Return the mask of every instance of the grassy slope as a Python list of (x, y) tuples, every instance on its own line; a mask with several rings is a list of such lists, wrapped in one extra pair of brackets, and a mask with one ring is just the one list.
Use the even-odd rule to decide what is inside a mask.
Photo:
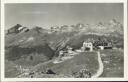
[(25, 67), (29, 67), (34, 66), (40, 63), (48, 61), (49, 59), (45, 56), (41, 54), (33, 54), (31, 55), (33, 58), (31, 61), (30, 56), (26, 56), (15, 61), (14, 62), (15, 64), (20, 65)]
[[(6, 68), (5, 72), (5, 76), (8, 77), (16, 77), (14, 76), (18, 73), (15, 67), (14, 68), (15, 64), (19, 65), (28, 66), (32, 66), (37, 64), (40, 63), (47, 61), (53, 57), (54, 55), (54, 54), (53, 50), (49, 47), (44, 39), (45, 37), (45, 33), (40, 33), (40, 34), (35, 31), (35, 30), (31, 30), (28, 32), (20, 33), (16, 35), (14, 34), (6, 35), (5, 42), (5, 50), (6, 48), (5, 55), (6, 53), (5, 57), (7, 57), (4, 59), (9, 60), (11, 61), (5, 62), (6, 63), (5, 70)], [(34, 37), (34, 40), (29, 42), (20, 42), (22, 43), (18, 42), (18, 41), (24, 38), (28, 39), (30, 37)], [(33, 53), (33, 59), (32, 62), (29, 58), (30, 54), (31, 56)], [(38, 55), (35, 55), (36, 54)], [(25, 58), (22, 58), (23, 57)]]
[[(82, 53), (78, 55), (71, 59), (65, 61), (61, 63), (55, 64), (54, 64), (51, 62), (50, 62), (46, 64), (42, 64), (42, 66), (40, 63), (40, 67), (39, 65), (35, 70), (39, 72), (45, 71), (46, 68), (49, 68), (53, 70), (56, 74), (63, 75), (71, 75), (72, 73), (80, 71), (80, 69), (86, 68), (87, 69), (93, 74), (96, 73), (96, 72), (98, 68), (97, 54), (94, 52), (86, 52)], [(43, 75), (42, 77), (44, 77)]]
[[(41, 60), (45, 59), (44, 60), (44, 62), (46, 58), (47, 60), (51, 59), (54, 55), (54, 52), (49, 46), (45, 40), (47, 33), (42, 32), (38, 33), (38, 31), (34, 29), (29, 30), (31, 31), (20, 33), (14, 36), (15, 35), (9, 34), (11, 35), (6, 35), (5, 43), (6, 42), (5, 46), (6, 48), (5, 47), (6, 51), (6, 56), (5, 54), (6, 59), (11, 60), (13, 61), (18, 60), (23, 56), (28, 56), (32, 54), (40, 54), (34, 57), (40, 56), (38, 57), (44, 57), (42, 56), (46, 57)], [(30, 38), (31, 38), (32, 36), (33, 40), (29, 41), (26, 41)], [(25, 41), (20, 42), (18, 41), (23, 40)]]
[(102, 56), (101, 54), (101, 56), (103, 61), (104, 67), (104, 71), (102, 75), (100, 76), (103, 77), (123, 77), (124, 62), (123, 57), (124, 57), (123, 52), (123, 50), (105, 50), (101, 51)]
[(5, 69), (5, 77), (8, 78), (9, 76), (9, 78), (13, 77), (13, 78), (17, 76), (20, 72), (17, 70), (15, 66), (17, 66), (12, 62), (10, 61), (6, 61), (5, 59), (5, 66), (6, 64)]

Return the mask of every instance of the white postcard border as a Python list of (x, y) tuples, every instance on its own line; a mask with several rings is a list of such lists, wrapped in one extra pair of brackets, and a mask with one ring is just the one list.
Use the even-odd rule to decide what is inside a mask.
[[(124, 81), (128, 80), (128, 61), (127, 63), (128, 59), (128, 38), (127, 40), (128, 36), (127, 21), (127, 0), (2, 0), (1, 3), (1, 48), (0, 46), (1, 50), (1, 80), (4, 81)], [(5, 27), (4, 23), (5, 19), (4, 21), (4, 4), (7, 3), (124, 3), (124, 78), (4, 78), (4, 70), (5, 72), (4, 67), (4, 25)]]

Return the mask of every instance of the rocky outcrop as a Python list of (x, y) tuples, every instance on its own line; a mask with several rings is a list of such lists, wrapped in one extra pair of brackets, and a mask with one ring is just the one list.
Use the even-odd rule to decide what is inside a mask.
[(23, 26), (19, 24), (18, 24), (14, 26), (9, 29), (8, 29), (6, 34), (10, 34), (15, 33), (16, 34), (22, 32), (26, 32), (30, 30), (28, 28)]

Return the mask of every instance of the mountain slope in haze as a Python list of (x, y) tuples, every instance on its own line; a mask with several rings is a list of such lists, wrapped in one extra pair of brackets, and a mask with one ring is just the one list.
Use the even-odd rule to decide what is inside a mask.
[(66, 32), (64, 33), (71, 32), (77, 32), (83, 34), (92, 34), (105, 35), (105, 34), (108, 35), (116, 35), (114, 36), (119, 35), (123, 35), (123, 25), (115, 19), (113, 19), (107, 22), (100, 22), (96, 24), (87, 24), (79, 23), (75, 25), (63, 25), (55, 29), (56, 30), (58, 31), (56, 32), (63, 32), (61, 33)]
[[(68, 34), (72, 36), (70, 36), (66, 35), (66, 37), (68, 37), (71, 39), (67, 42), (67, 46), (68, 45), (74, 48), (78, 48), (77, 49), (81, 47), (83, 42), (84, 41), (90, 39), (96, 40), (100, 38), (100, 39), (104, 39), (108, 40), (108, 41), (113, 43), (113, 47), (122, 47), (123, 49), (123, 25), (115, 19), (113, 19), (109, 21), (104, 23), (105, 22), (99, 22), (99, 23), (95, 25), (85, 24), (79, 23), (75, 25), (67, 26), (69, 25), (64, 25), (61, 27), (60, 28), (60, 32), (63, 32), (57, 35), (62, 36), (58, 38), (61, 39), (64, 35), (64, 34)], [(73, 30), (70, 30), (71, 29)]]
[(6, 56), (5, 56), (8, 60), (19, 61), (17, 60), (23, 61), (19, 59), (21, 59), (21, 57), (24, 61), (28, 61), (28, 63), (31, 63), (33, 59), (34, 62), (35, 60), (39, 63), (37, 60), (41, 61), (42, 62), (47, 61), (53, 57), (54, 56), (54, 52), (49, 46), (46, 40), (45, 41), (46, 34), (45, 30), (41, 28), (37, 27), (33, 28), (28, 30), (30, 31), (24, 32), (22, 32), (15, 35), (14, 34), (10, 34), (6, 35), (5, 40)]
[[(59, 27), (56, 29), (60, 29), (56, 32), (50, 32), (51, 30), (44, 29), (41, 27), (39, 27), (37, 26), (31, 29), (28, 29), (26, 26), (27, 31), (22, 30), (17, 33), (14, 33), (5, 35), (5, 41), (6, 55), (7, 53), (6, 57), (14, 60), (21, 57), (23, 55), (28, 54), (33, 56), (33, 54), (44, 54), (42, 55), (47, 57), (46, 58), (50, 59), (57, 54), (59, 53), (57, 52), (64, 48), (68, 45), (74, 48), (78, 48), (77, 49), (81, 47), (83, 42), (84, 41), (92, 38), (96, 40), (96, 39), (100, 38), (104, 38), (113, 42), (115, 46), (116, 45), (122, 46), (123, 44), (123, 25), (116, 20), (114, 19), (113, 19), (107, 23), (103, 23), (101, 22), (96, 25), (85, 24), (79, 23), (75, 25), (67, 26), (69, 25), (64, 25), (59, 28)], [(16, 26), (18, 29), (22, 29), (21, 27), (23, 27), (22, 25), (18, 25), (20, 28), (17, 27), (17, 24)], [(18, 52), (21, 55), (17, 55)], [(16, 30), (14, 29), (13, 29), (14, 31)], [(53, 28), (52, 30), (54, 30)]]

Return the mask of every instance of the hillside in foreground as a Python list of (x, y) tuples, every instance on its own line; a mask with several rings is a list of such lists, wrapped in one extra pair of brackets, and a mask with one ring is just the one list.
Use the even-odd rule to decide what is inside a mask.
[[(45, 78), (50, 77), (51, 77), (53, 78), (58, 76), (62, 78), (65, 77), (69, 76), (71, 77), (74, 73), (78, 72), (82, 69), (85, 69), (89, 71), (90, 72), (92, 73), (90, 74), (95, 74), (97, 72), (98, 66), (97, 56), (96, 52), (84, 52), (86, 53), (81, 53), (75, 56), (74, 57), (74, 58), (67, 60), (61, 63), (56, 63), (56, 64), (51, 61), (47, 63), (40, 63), (39, 65), (35, 66), (31, 69), (31, 72), (37, 72), (32, 76), (37, 78), (41, 77), (42, 78), (47, 77)], [(51, 75), (49, 74), (45, 74), (45, 70), (46, 72), (47, 68), (51, 69), (55, 74), (54, 77), (51, 73)], [(25, 77), (29, 77), (31, 76), (27, 76)], [(44, 73), (42, 73), (43, 71)]]

